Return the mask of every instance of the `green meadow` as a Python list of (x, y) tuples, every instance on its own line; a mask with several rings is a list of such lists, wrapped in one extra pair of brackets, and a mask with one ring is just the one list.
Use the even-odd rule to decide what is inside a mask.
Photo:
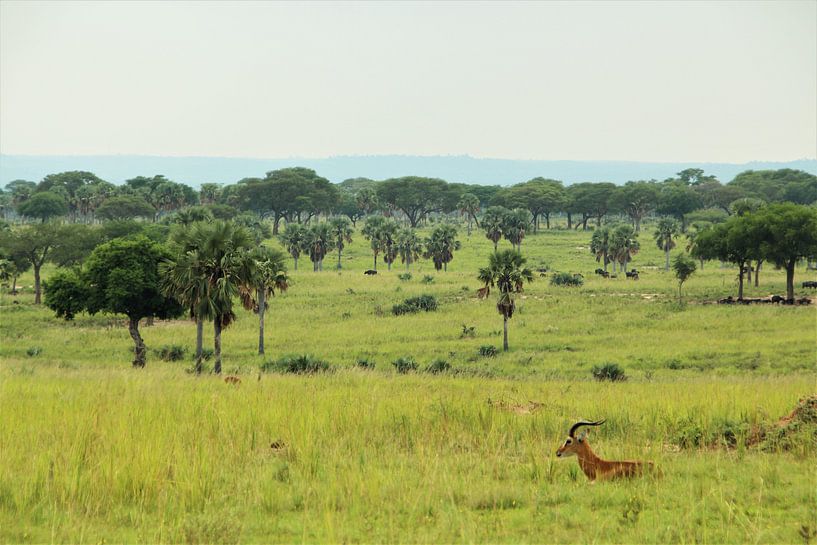
[[(469, 238), (460, 226), (462, 246), (445, 272), (436, 272), (427, 260), (411, 266), (411, 279), (399, 279), (406, 266), (378, 264), (378, 276), (365, 276), (373, 257), (360, 233), (343, 253), (341, 272), (336, 271), (337, 253), (329, 253), (319, 274), (303, 256), (288, 291), (275, 297), (266, 316), (266, 355), (257, 355), (258, 317), (244, 310), (222, 336), (225, 373), (241, 377), (241, 385), (225, 384), (219, 376), (189, 374), (196, 327), (188, 320), (157, 321), (140, 329), (150, 352), (145, 370), (131, 369), (132, 345), (122, 316), (84, 315), (63, 322), (44, 306), (34, 306), (30, 272), (20, 279), (21, 295), (0, 294), (0, 541), (8, 543), (502, 542), (607, 543), (817, 543), (817, 437), (814, 426), (802, 426), (780, 441), (748, 442), (756, 429), (771, 429), (806, 396), (817, 393), (817, 306), (717, 305), (715, 300), (737, 293), (736, 267), (708, 261), (683, 287), (685, 304), (678, 304), (678, 286), (647, 226), (640, 236), (641, 250), (630, 265), (640, 270), (640, 280), (600, 278), (588, 247), (591, 233), (558, 229), (528, 235), (521, 246), (530, 268), (551, 270), (525, 288), (509, 326), (510, 352), (502, 353), (502, 317), (496, 312), (496, 294), (477, 300), (477, 270), (486, 264), (493, 245), (476, 229)], [(573, 458), (557, 459), (554, 454), (572, 423), (583, 418), (608, 420), (589, 436), (594, 450), (605, 459), (652, 459), (661, 473), (628, 481), (588, 483)], [(289, 354), (310, 354), (331, 363), (333, 372), (305, 377), (258, 372), (261, 364)], [(758, 287), (746, 286), (747, 298), (785, 293), (785, 273), (764, 263)], [(407, 298), (426, 294), (437, 297), (439, 310), (395, 317), (390, 308)], [(625, 369), (626, 382), (594, 382), (592, 367), (611, 363)], [(584, 274), (583, 287), (550, 286), (552, 270)], [(419, 372), (398, 375), (391, 362), (407, 355), (419, 362)], [(154, 350), (175, 345), (188, 349), (182, 361), (163, 361)], [(435, 359), (446, 359), (452, 369), (436, 376), (422, 370)], [(800, 266), (795, 277), (798, 296), (809, 295), (799, 284), (816, 276)], [(531, 414), (519, 414), (506, 407), (539, 403)], [(482, 356), (480, 348), (496, 346), (496, 356)], [(355, 365), (360, 358), (376, 363), (368, 370)], [(206, 329), (205, 346), (212, 346), (212, 330)]]

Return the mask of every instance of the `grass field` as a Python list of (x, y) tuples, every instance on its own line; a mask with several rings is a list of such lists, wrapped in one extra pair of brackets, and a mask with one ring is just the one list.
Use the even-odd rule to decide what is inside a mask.
[[(640, 281), (597, 278), (587, 233), (557, 230), (527, 237), (522, 247), (531, 267), (584, 273), (582, 288), (559, 288), (538, 277), (519, 299), (519, 310), (510, 323), (510, 352), (482, 358), (481, 345), (501, 346), (502, 321), (495, 309), (495, 296), (480, 302), (474, 297), (477, 268), (485, 264), (492, 243), (476, 232), (469, 240), (461, 229), (462, 248), (445, 274), (425, 262), (413, 267), (411, 280), (399, 280), (400, 264), (374, 277), (363, 276), (372, 258), (361, 236), (344, 252), (343, 273), (332, 271), (337, 255), (331, 253), (318, 274), (304, 258), (288, 292), (273, 301), (267, 317), (267, 356), (257, 356), (257, 317), (245, 312), (223, 335), (225, 371), (242, 376), (241, 386), (228, 386), (217, 378), (189, 376), (190, 361), (164, 362), (150, 352), (146, 370), (130, 369), (132, 344), (119, 316), (80, 316), (73, 322), (58, 321), (47, 308), (34, 308), (30, 289), (15, 298), (3, 293), (0, 305), (0, 539), (4, 542), (602, 542), (817, 543), (817, 439), (811, 428), (800, 430), (784, 448), (743, 447), (743, 440), (755, 426), (769, 425), (790, 411), (801, 397), (817, 392), (817, 307), (729, 306), (706, 303), (736, 292), (735, 268), (709, 263), (685, 285), (686, 306), (678, 305), (675, 279), (660, 268), (665, 258), (645, 232), (641, 252), (632, 264), (642, 272)], [(589, 485), (573, 459), (559, 460), (553, 455), (571, 423), (580, 418), (607, 418), (590, 440), (602, 457), (654, 459), (664, 476)], [(335, 373), (308, 377), (257, 373), (259, 363), (285, 355), (309, 353), (332, 363)], [(171, 344), (193, 349), (195, 327), (180, 319), (141, 328), (149, 349)], [(391, 361), (411, 355), (423, 366), (440, 357), (454, 368), (446, 375), (395, 374)], [(391, 306), (419, 293), (436, 295), (441, 305), (437, 312), (393, 317)], [(785, 293), (784, 274), (767, 265), (747, 296)], [(623, 367), (630, 380), (616, 384), (593, 382), (589, 369), (609, 361)], [(488, 402), (543, 403), (534, 414), (518, 415)], [(354, 367), (359, 357), (375, 360), (374, 371)], [(475, 337), (461, 337), (462, 325), (475, 327)], [(798, 268), (797, 283), (815, 277)], [(731, 449), (726, 431), (738, 437)]]

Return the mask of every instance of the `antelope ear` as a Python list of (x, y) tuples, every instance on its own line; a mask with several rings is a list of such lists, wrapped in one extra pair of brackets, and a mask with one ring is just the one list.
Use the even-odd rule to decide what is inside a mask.
[(583, 441), (587, 435), (587, 430), (582, 430), (584, 431), (581, 431), (578, 437), (578, 441), (580, 442), (584, 442)]

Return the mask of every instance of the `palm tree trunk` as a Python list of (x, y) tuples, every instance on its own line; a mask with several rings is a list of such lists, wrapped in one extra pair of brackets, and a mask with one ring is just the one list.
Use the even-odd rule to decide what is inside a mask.
[(296, 256), (294, 259), (294, 270), (297, 271), (298, 269), (298, 259)]
[(34, 270), (34, 283), (35, 297), (34, 304), (41, 304), (41, 284), (40, 269), (41, 265), (37, 265), (35, 264), (33, 268)]
[(670, 270), (670, 250), (666, 244), (665, 247), (665, 255), (666, 261), (665, 266), (665, 270), (668, 271)]
[(265, 301), (265, 291), (263, 288), (257, 290), (257, 296), (259, 319), (259, 334), (258, 355), (264, 355), (264, 328), (265, 310), (266, 306)]
[(679, 304), (682, 304), (682, 292), (681, 290), (682, 286), (682, 282), (679, 282)]
[(217, 374), (221, 374), (222, 369), (221, 346), (221, 333), (222, 329), (221, 322), (221, 317), (217, 316), (214, 320), (214, 372)]
[(339, 245), (338, 247), (338, 262), (337, 269), (340, 270), (342, 269), (342, 264), (341, 260), (342, 256), (342, 249)]
[(196, 321), (196, 342), (195, 365), (195, 373), (200, 374), (202, 370), (203, 341), (203, 319), (197, 316)]
[(128, 324), (129, 332), (135, 344), (135, 356), (133, 362), (133, 367), (145, 368), (146, 358), (146, 348), (138, 328), (139, 318), (129, 317), (129, 322)]
[(503, 314), (503, 351), (509, 351), (508, 336), (508, 317)]

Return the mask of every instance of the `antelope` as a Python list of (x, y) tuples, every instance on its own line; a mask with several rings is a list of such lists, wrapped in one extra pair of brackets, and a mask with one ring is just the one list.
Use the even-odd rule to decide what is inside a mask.
[(568, 436), (564, 443), (556, 452), (557, 457), (577, 455), (579, 466), (591, 482), (600, 479), (628, 478), (642, 474), (646, 468), (651, 469), (653, 465), (652, 462), (636, 461), (609, 461), (599, 458), (592, 450), (587, 440), (587, 430), (582, 431), (577, 438), (575, 434), (576, 430), (584, 426), (598, 426), (606, 422), (604, 420), (594, 422), (586, 421), (579, 421), (570, 428)]
[(230, 375), (223, 378), (224, 382), (228, 384), (240, 385), (241, 384), (241, 380), (238, 376)]

